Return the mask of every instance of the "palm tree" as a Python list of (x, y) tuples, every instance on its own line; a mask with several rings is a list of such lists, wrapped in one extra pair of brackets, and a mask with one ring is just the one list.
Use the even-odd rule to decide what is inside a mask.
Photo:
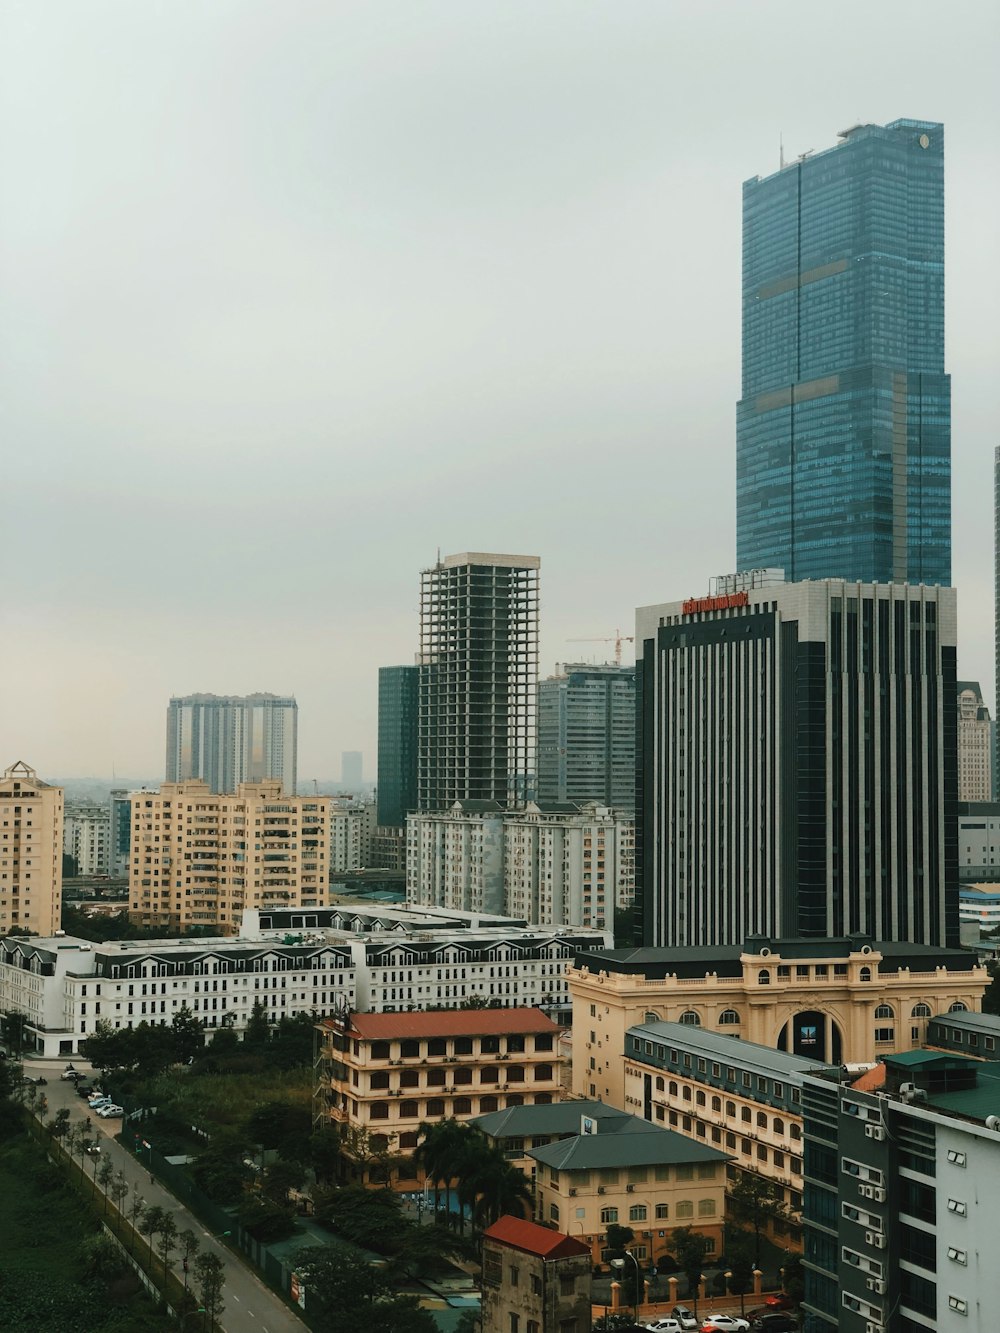
[(477, 1224), (484, 1229), (506, 1214), (521, 1217), (530, 1216), (534, 1200), (529, 1183), (521, 1170), (505, 1158), (501, 1150), (493, 1148), (490, 1158), (483, 1163), (483, 1168), (476, 1183), (478, 1198), (475, 1214)]
[(470, 1127), (453, 1118), (430, 1124), (424, 1122), (419, 1126), (420, 1142), (414, 1154), (414, 1159), (434, 1188), (436, 1213), (440, 1203), (440, 1185), (448, 1187), (457, 1174), (458, 1164), (461, 1159)]

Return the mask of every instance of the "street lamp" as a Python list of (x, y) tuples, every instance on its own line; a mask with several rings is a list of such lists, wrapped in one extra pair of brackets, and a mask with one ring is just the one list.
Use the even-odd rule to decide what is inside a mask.
[[(638, 1260), (633, 1252), (625, 1250), (625, 1255), (631, 1258), (635, 1267), (636, 1277), (635, 1300), (634, 1304), (636, 1317), (638, 1323), (639, 1308), (640, 1304), (640, 1289), (642, 1280)], [(610, 1265), (623, 1273), (625, 1268), (625, 1257), (617, 1259), (611, 1259)]]

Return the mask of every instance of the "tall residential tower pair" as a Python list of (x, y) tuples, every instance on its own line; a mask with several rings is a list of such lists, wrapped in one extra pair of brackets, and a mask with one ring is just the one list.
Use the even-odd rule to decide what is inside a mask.
[(279, 780), (286, 794), (295, 794), (297, 777), (297, 706), (295, 698), (262, 693), (242, 697), (201, 694), (171, 698), (167, 713), (166, 780), (170, 783), (202, 778), (216, 794), (234, 794), (242, 783)]
[(944, 368), (943, 127), (930, 121), (900, 120), (845, 130), (839, 145), (744, 184), (743, 269), (743, 385), (737, 416), (737, 566), (748, 574), (718, 581), (712, 596), (639, 609), (636, 632), (642, 697), (640, 809), (644, 938), (647, 944), (739, 943), (749, 934), (819, 937), (853, 933), (936, 944), (957, 943), (957, 816), (956, 603), (950, 584), (950, 383)]

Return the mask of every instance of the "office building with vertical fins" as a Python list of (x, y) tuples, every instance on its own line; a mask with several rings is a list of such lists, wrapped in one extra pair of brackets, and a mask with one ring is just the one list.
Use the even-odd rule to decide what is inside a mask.
[(465, 552), (442, 559), (421, 574), (418, 728), (418, 806), (421, 811), (441, 811), (457, 801), (492, 801), (507, 809), (523, 806), (534, 778), (536, 701), (539, 643), (539, 557)]
[(950, 380), (944, 368), (944, 186), (943, 125), (905, 118), (886, 125), (861, 124), (841, 133), (839, 146), (798, 159), (770, 176), (750, 179), (743, 186), (742, 395), (737, 411), (737, 568), (783, 567), (789, 581), (830, 578), (861, 582), (950, 584)]
[(171, 698), (167, 712), (166, 781), (181, 782), (191, 779), (205, 780), (214, 794), (234, 794), (242, 783), (278, 780), (286, 793), (295, 794), (297, 779), (297, 703), (293, 697), (257, 692), (248, 696), (222, 696), (199, 694)]
[(833, 579), (795, 584), (757, 583), (752, 577), (719, 579), (714, 595), (638, 609), (636, 639), (641, 657), (641, 896), (644, 942), (657, 947), (733, 945), (754, 934), (797, 939), (853, 936), (945, 946), (958, 945), (956, 591), (923, 585), (852, 583)]
[(538, 749), (536, 797), (540, 804), (593, 802), (631, 813), (635, 804), (635, 666), (567, 664), (556, 667), (555, 674), (540, 682), (538, 689)]

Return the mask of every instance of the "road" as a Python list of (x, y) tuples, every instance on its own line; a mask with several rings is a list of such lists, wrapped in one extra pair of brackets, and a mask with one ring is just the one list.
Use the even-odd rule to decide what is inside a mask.
[[(122, 1123), (117, 1120), (106, 1121), (91, 1115), (92, 1128), (100, 1135), (101, 1156), (109, 1158), (116, 1171), (122, 1169), (130, 1185), (137, 1186), (146, 1203), (160, 1206), (173, 1215), (178, 1231), (189, 1229), (201, 1238), (202, 1251), (216, 1254), (225, 1263), (224, 1311), (216, 1325), (226, 1333), (302, 1333), (306, 1326), (254, 1272), (211, 1234), (194, 1215), (157, 1181), (151, 1184), (150, 1173), (113, 1138)], [(47, 1119), (64, 1106), (70, 1109), (71, 1122), (86, 1119), (90, 1113), (86, 1101), (77, 1095), (74, 1083), (59, 1078), (66, 1062), (35, 1060), (24, 1059), (24, 1071), (30, 1075), (46, 1077), (47, 1085), (43, 1088), (48, 1104)], [(73, 1065), (89, 1076), (90, 1066), (76, 1058)], [(179, 1259), (171, 1267), (179, 1271)]]

